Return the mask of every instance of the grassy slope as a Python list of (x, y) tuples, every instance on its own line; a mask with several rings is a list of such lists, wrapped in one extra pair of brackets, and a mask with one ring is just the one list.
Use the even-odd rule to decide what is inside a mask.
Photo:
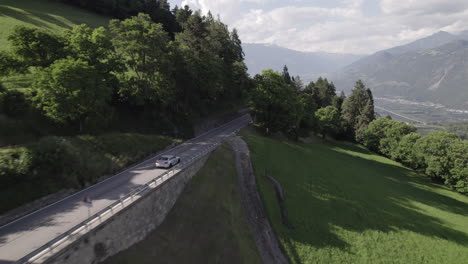
[(227, 146), (224, 145), (215, 151), (204, 166), (187, 186), (163, 223), (144, 240), (125, 251), (109, 259), (105, 263), (113, 264), (126, 263), (232, 263), (261, 263), (252, 235), (250, 234), (243, 208), (241, 203), (237, 178), (235, 168), (233, 151)]
[[(53, 0), (0, 0), (0, 51), (9, 50), (9, 44), (7, 38), (15, 26), (22, 25), (32, 27), (36, 27), (55, 32), (59, 32), (65, 29), (71, 28), (72, 26), (85, 23), (92, 27), (106, 26), (110, 18), (96, 14), (57, 2)], [(1, 80), (4, 86), (10, 89), (17, 88), (29, 88), (33, 79), (31, 75), (20, 75), (4, 78)]]
[[(437, 185), (431, 183), (426, 179), (390, 160), (373, 154), (356, 145), (344, 143), (295, 144), (251, 135), (246, 135), (246, 139), (252, 152), (253, 162), (259, 187), (271, 221), (285, 250), (293, 263), (462, 263), (468, 259), (468, 198)], [(280, 182), (284, 190), (286, 207), (289, 221), (292, 225), (291, 230), (281, 224), (279, 209), (271, 182), (264, 180), (265, 169)]]
[(0, 3), (0, 50), (8, 49), (7, 37), (10, 33), (14, 26), (20, 25), (36, 27), (57, 32), (75, 25), (85, 23), (93, 27), (106, 26), (110, 18), (102, 16), (83, 10), (70, 6), (59, 3), (53, 0), (2, 0)]

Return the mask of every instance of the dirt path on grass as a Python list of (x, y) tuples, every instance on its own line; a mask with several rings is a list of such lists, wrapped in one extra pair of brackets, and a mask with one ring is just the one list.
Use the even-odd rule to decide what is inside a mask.
[(236, 167), (241, 190), (241, 195), (242, 203), (245, 209), (250, 228), (254, 236), (257, 247), (264, 263), (272, 263), (285, 264), (289, 262), (281, 250), (279, 243), (267, 217), (266, 213), (257, 188), (250, 157), (250, 153), (247, 145), (244, 140), (239, 137), (230, 137), (228, 141), (233, 148), (236, 156)]

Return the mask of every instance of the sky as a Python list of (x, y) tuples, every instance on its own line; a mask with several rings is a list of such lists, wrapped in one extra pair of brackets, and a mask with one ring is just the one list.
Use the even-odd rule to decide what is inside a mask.
[(215, 15), (219, 15), (222, 21), (230, 27), (238, 29), (241, 40), (245, 43), (258, 43), (273, 44), (287, 48), (302, 51), (320, 51), (338, 53), (369, 54), (381, 50), (408, 43), (440, 31), (455, 33), (468, 29), (468, 0), (169, 0), (172, 6), (188, 5), (195, 10), (200, 10), (206, 14), (209, 10)]

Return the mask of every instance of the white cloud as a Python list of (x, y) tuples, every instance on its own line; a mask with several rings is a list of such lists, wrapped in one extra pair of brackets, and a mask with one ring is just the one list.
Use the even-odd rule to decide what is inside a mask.
[(379, 3), (384, 13), (390, 14), (407, 15), (430, 14), (451, 14), (461, 12), (468, 8), (468, 1), (464, 0), (409, 0), (403, 1), (387, 0), (383, 0)]
[(187, 4), (193, 9), (199, 9), (206, 13), (210, 10), (214, 15), (219, 14), (222, 20), (231, 27), (236, 27), (243, 42), (252, 43), (271, 43), (293, 49), (307, 51), (321, 51), (347, 53), (369, 53), (399, 45), (427, 36), (441, 30), (456, 32), (468, 29), (468, 0), (408, 0), (404, 1), (382, 0), (375, 6), (382, 11), (364, 15), (362, 9), (378, 0), (330, 0), (327, 5), (317, 5), (304, 0), (185, 0), (181, 4)]

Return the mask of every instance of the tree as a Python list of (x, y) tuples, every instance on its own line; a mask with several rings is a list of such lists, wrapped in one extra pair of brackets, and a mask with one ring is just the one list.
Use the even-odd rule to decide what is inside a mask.
[(292, 77), (292, 85), (295, 91), (299, 93), (300, 91), (304, 89), (304, 84), (300, 77), (301, 76), (295, 76), (297, 77)]
[(93, 29), (86, 25), (82, 24), (74, 27), (64, 32), (64, 37), (66, 40), (66, 46), (65, 48), (68, 54), (74, 58), (86, 61), (89, 65), (94, 67), (102, 76), (108, 84), (108, 86), (118, 86), (118, 81), (115, 75), (124, 72), (124, 66), (121, 62), (122, 58), (118, 57), (115, 50), (110, 36), (107, 30), (103, 27)]
[(435, 131), (419, 139), (414, 146), (414, 151), (417, 162), (419, 168), (423, 169), (426, 175), (433, 179), (441, 179), (448, 183), (450, 182), (452, 166), (452, 161), (450, 155), (450, 147), (451, 145), (459, 142), (460, 140), (456, 135), (443, 131)]
[(413, 168), (417, 168), (417, 164), (413, 149), (415, 144), (421, 137), (422, 136), (415, 132), (412, 132), (402, 137), (396, 149), (392, 154), (391, 158), (397, 161), (401, 161), (404, 165), (409, 166)]
[(340, 96), (337, 96), (333, 97), (332, 104), (335, 107), (340, 111), (341, 114), (342, 110), (342, 106), (346, 97), (343, 91), (341, 91)]
[(356, 84), (349, 97), (345, 99), (342, 108), (343, 118), (347, 124), (348, 129), (348, 136), (360, 142), (363, 135), (361, 135), (371, 121), (375, 119), (374, 105), (372, 93), (369, 89), (365, 87), (363, 83), (359, 79)]
[(189, 18), (193, 13), (194, 12), (190, 9), (188, 5), (186, 5), (182, 8), (175, 8), (173, 11), (174, 15), (175, 13), (176, 21), (182, 26), (187, 22)]
[(168, 34), (164, 31), (161, 24), (155, 24), (147, 14), (139, 14), (138, 16), (123, 20), (111, 20), (110, 25), (111, 32), (114, 34), (113, 42), (127, 67), (127, 72), (120, 77), (123, 84), (124, 84), (120, 90), (120, 94), (136, 105), (144, 105), (146, 104), (155, 105), (159, 103), (168, 104), (173, 95), (170, 87), (172, 83), (169, 78), (171, 72), (172, 66), (169, 56), (171, 53)]
[(32, 66), (43, 67), (47, 67), (52, 64), (55, 60), (66, 57), (64, 49), (65, 45), (63, 39), (56, 35), (50, 32), (35, 28), (30, 28), (23, 26), (16, 26), (8, 37), (14, 55), (27, 67)]
[(17, 59), (8, 52), (2, 51), (4, 52), (0, 52), (0, 77), (9, 75), (13, 73), (22, 73), (26, 72), (27, 68)]
[(324, 80), (321, 76), (315, 83), (314, 85), (315, 93), (317, 96), (319, 108), (322, 108), (327, 106), (332, 105), (333, 99), (336, 95), (336, 91), (335, 87), (333, 83), (328, 81), (326, 78)]
[(451, 176), (449, 180), (450, 184), (459, 192), (466, 194), (468, 194), (468, 141), (465, 140), (461, 141), (456, 141), (452, 143), (449, 147), (448, 151), (448, 155), (451, 159), (452, 165), (450, 171)]
[(411, 133), (415, 133), (417, 129), (413, 126), (403, 123), (405, 122), (394, 121), (392, 120), (391, 126), (387, 128), (387, 129), (384, 133), (385, 137), (380, 140), (379, 147), (379, 152), (386, 156), (391, 158), (396, 155), (396, 152), (399, 145), (400, 140), (406, 135)]
[(388, 157), (392, 157), (397, 149), (400, 141), (402, 137), (408, 134), (416, 131), (416, 128), (410, 125), (405, 124), (405, 123), (393, 120), (389, 118), (378, 118), (370, 123), (362, 133), (360, 138), (362, 143), (371, 150), (382, 154)]
[(234, 54), (235, 61), (243, 61), (244, 59), (244, 55), (245, 55), (242, 48), (242, 43), (239, 37), (237, 29), (234, 28), (231, 33), (231, 38), (233, 54)]
[(289, 72), (287, 65), (284, 65), (282, 75), (283, 79), (286, 84), (290, 85), (292, 84), (292, 80), (290, 75)]
[[(226, 34), (225, 26), (215, 20), (211, 17), (205, 18), (198, 11), (192, 14), (183, 25), (183, 32), (176, 34), (175, 41), (182, 57), (182, 61), (176, 61), (176, 63), (182, 63), (186, 74), (182, 78), (187, 80), (190, 84), (187, 88), (177, 84), (178, 89), (189, 90), (183, 93), (185, 97), (183, 100), (194, 111), (198, 113), (206, 113), (208, 108), (216, 103), (223, 92), (227, 90), (226, 86), (230, 84), (226, 81), (231, 78), (226, 77), (227, 68), (232, 66), (225, 65), (229, 60), (228, 52), (224, 52), (223, 48), (226, 38)], [(177, 76), (181, 74), (176, 72)], [(178, 78), (175, 79), (179, 82)]]
[(86, 120), (94, 114), (105, 115), (106, 103), (110, 98), (111, 90), (106, 84), (102, 77), (96, 69), (83, 60), (69, 58), (55, 61), (51, 66), (42, 70), (39, 75), (33, 87), (37, 90), (37, 94), (34, 99), (37, 105), (47, 116), (60, 123), (73, 122), (78, 122), (81, 131)]
[(300, 124), (301, 132), (302, 135), (307, 136), (310, 132), (312, 130), (316, 129), (317, 125), (317, 121), (315, 116), (315, 112), (316, 112), (318, 108), (317, 99), (314, 92), (313, 85), (312, 81), (306, 88), (300, 91), (299, 95), (304, 106), (304, 114)]
[(391, 128), (395, 121), (391, 119), (385, 118), (378, 118), (370, 123), (364, 130), (360, 138), (360, 142), (365, 146), (372, 151), (376, 152), (380, 152), (380, 141), (386, 137), (386, 132)]
[(337, 108), (333, 106), (326, 106), (328, 107), (318, 109), (315, 113), (315, 116), (317, 120), (319, 130), (322, 135), (322, 138), (325, 138), (326, 134), (331, 135), (336, 135), (340, 126), (341, 117), (339, 112)]
[(257, 119), (257, 122), (270, 132), (283, 132), (288, 135), (297, 136), (299, 125), (303, 115), (303, 105), (299, 98), (294, 92), (290, 86), (285, 83), (282, 75), (272, 70), (264, 70), (261, 75), (256, 75), (254, 79), (256, 84), (250, 96), (250, 104)]

